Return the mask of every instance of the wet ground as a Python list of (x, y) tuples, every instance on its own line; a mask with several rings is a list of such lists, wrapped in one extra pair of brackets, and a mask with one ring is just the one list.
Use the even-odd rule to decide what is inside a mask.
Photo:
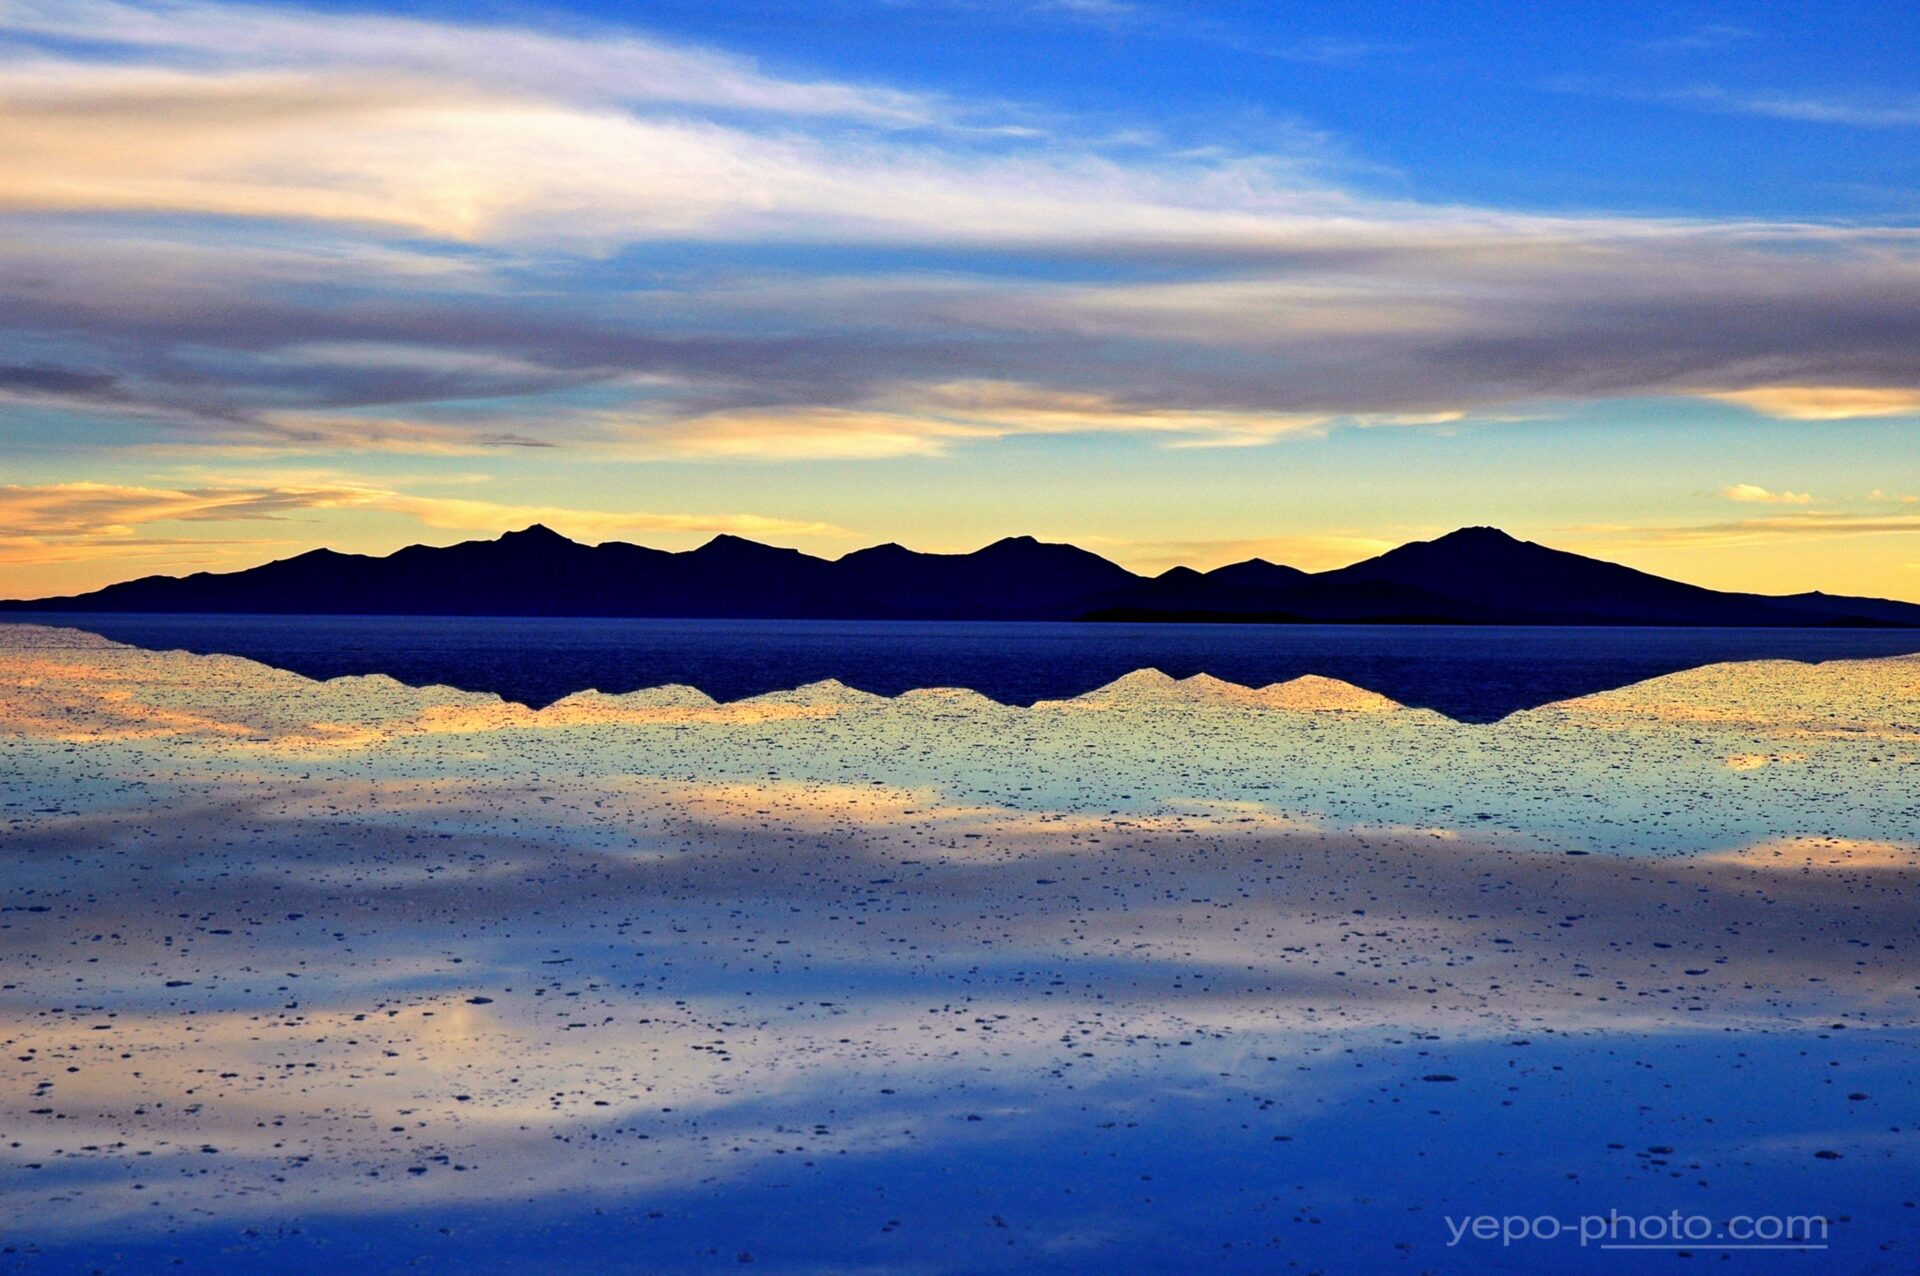
[[(571, 696), (541, 709), (373, 676), (320, 683), (234, 657), (148, 652), (70, 630), (5, 625), (0, 650), (0, 1271), (288, 1270), (1289, 1271), (1916, 1270), (1920, 1252), (1920, 659), (1717, 664), (1472, 725), (1322, 677), (1257, 688), (1142, 671), (1078, 697), (1013, 708), (961, 690), (878, 697), (831, 682), (721, 705), (688, 687)], [(1708, 1220), (1713, 1237), (1633, 1251), (1580, 1243), (1576, 1220), (1613, 1213)], [(1733, 1219), (1780, 1217), (1817, 1249), (1756, 1249), (1725, 1233)], [(1565, 1219), (1563, 1236), (1483, 1240), (1464, 1230), (1478, 1216)]]

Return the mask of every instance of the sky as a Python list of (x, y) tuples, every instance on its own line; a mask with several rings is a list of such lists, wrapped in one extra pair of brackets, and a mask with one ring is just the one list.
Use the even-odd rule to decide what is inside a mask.
[(71, 592), (138, 575), (236, 568), (322, 546), (376, 553), (546, 523), (572, 536), (687, 548), (725, 531), (832, 556), (875, 542), (962, 551), (1014, 533), (1073, 541), (1141, 571), (1264, 557), (1318, 570), (1472, 523), (1721, 588), (1920, 596), (1920, 7), (1891, 4), (1181, 4), (1166, 0), (674, 0), (628, 5), (258, 5), (0, 0), (0, 597)]

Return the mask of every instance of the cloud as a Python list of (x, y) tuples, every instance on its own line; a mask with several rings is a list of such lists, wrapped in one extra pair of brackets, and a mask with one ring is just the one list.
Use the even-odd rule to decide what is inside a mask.
[(317, 412), (296, 413), (276, 412), (258, 416), (251, 438), (235, 430), (230, 440), (240, 451), (259, 450), (277, 453), (306, 450), (325, 451), (387, 452), (424, 455), (467, 455), (503, 448), (551, 448), (557, 443), (523, 433), (472, 424), (447, 424), (388, 416), (370, 417), (360, 415), (330, 416)]
[[(191, 87), (193, 71), (209, 66), (229, 69), (376, 72), (383, 82), (402, 74), (445, 83), (483, 85), (508, 94), (606, 99), (632, 104), (669, 104), (786, 115), (833, 117), (897, 126), (929, 123), (939, 111), (936, 101), (925, 96), (884, 87), (784, 78), (764, 73), (748, 58), (582, 23), (569, 32), (473, 22), (453, 24), (371, 13), (339, 15), (294, 8), (168, 0), (145, 4), (94, 0), (40, 0), (0, 8), (0, 28), (58, 50), (81, 44), (114, 46), (135, 68), (121, 75), (108, 66), (97, 71), (127, 93)], [(27, 48), (13, 55), (9, 81), (60, 100), (76, 66)]]
[(596, 541), (637, 532), (702, 532), (794, 536), (844, 534), (844, 530), (828, 523), (744, 514), (710, 515), (605, 512), (549, 506), (507, 504), (455, 498), (406, 496), (398, 493), (383, 493), (373, 501), (376, 508), (406, 514), (431, 527), (496, 533), (522, 528), (537, 522), (580, 539)]
[(46, 364), (24, 365), (0, 365), (0, 395), (9, 397), (50, 396), (84, 398), (112, 397), (115, 379), (108, 375)]
[(897, 388), (890, 398), (862, 408), (717, 413), (654, 424), (636, 423), (630, 428), (634, 453), (689, 458), (870, 458), (942, 454), (956, 443), (1016, 436), (1102, 434), (1137, 434), (1160, 437), (1166, 446), (1242, 446), (1318, 430), (1328, 422), (1327, 415), (1183, 410), (1127, 401), (1099, 392), (1058, 390), (1031, 384), (984, 379)]
[[(1583, 75), (1552, 78), (1545, 86), (1555, 91), (1633, 101), (1690, 106), (1722, 114), (1752, 116), (1795, 122), (1869, 128), (1898, 128), (1920, 125), (1920, 97), (1905, 95), (1837, 94), (1788, 90), (1732, 89), (1717, 84), (1697, 84), (1674, 88), (1644, 89), (1625, 88)], [(1673, 40), (1653, 42), (1643, 46), (1653, 52), (1714, 48), (1710, 36), (1700, 41)], [(1727, 33), (1721, 45), (1742, 37), (1737, 29), (1721, 28)]]
[(0, 239), (0, 393), (80, 439), (250, 455), (380, 452), (461, 454), (544, 445), (586, 460), (865, 458), (937, 455), (1010, 437), (1109, 433), (1177, 447), (1248, 445), (1349, 427), (1474, 422), (1554, 402), (1701, 394), (1796, 420), (1913, 411), (1914, 392), (1830, 388), (1920, 385), (1920, 257), (1912, 227), (1545, 215), (1376, 198), (1336, 186), (1301, 155), (1109, 145), (1056, 121), (1043, 137), (1013, 138), (1001, 108), (863, 85), (780, 77), (732, 55), (599, 28), (538, 32), (503, 26), (233, 6), (44, 0), (0, 10), (16, 41), (0, 58), (0, 200), (14, 210)]
[[(900, 127), (936, 123), (932, 107), (914, 98), (840, 86), (778, 82), (716, 72), (711, 55), (626, 39), (566, 38), (491, 28), (194, 5), (152, 11), (125, 6), (49, 5), (53, 13), (107, 16), (12, 24), (18, 32), (138, 42), (130, 60), (83, 59), (50, 51), (0, 60), (0, 159), (9, 173), (0, 209), (177, 213), (377, 226), (456, 241), (520, 241), (596, 245), (678, 237), (736, 240), (775, 236), (816, 241), (856, 235), (903, 241), (1051, 240), (1088, 226), (1115, 236), (1198, 235), (1241, 218), (1246, 200), (1276, 211), (1299, 207), (1304, 194), (1273, 181), (1287, 167), (1269, 158), (1173, 164), (1158, 172), (1115, 165), (1084, 149), (1013, 156), (951, 136), (899, 140)], [(991, 137), (1032, 133), (1031, 125), (999, 120), (964, 128)]]
[(1719, 49), (1754, 39), (1757, 33), (1748, 28), (1726, 23), (1704, 23), (1685, 33), (1644, 42), (1642, 48), (1652, 52), (1695, 52)]
[[(1145, 17), (1149, 11), (1145, 6), (1125, 0), (1015, 0), (1009, 5), (1003, 6), (1037, 13), (1062, 15), (1107, 26), (1127, 24)], [(994, 7), (991, 0), (984, 5), (978, 3), (968, 4), (960, 0), (964, 8)]]
[[(1890, 409), (1905, 399), (1779, 389), (1781, 371), (1920, 379), (1920, 271), (1902, 264), (1897, 241), (1852, 249), (1844, 238), (1815, 252), (1782, 251), (1731, 231), (1618, 232), (1470, 227), (1413, 229), (1368, 225), (1301, 233), (1292, 262), (1175, 282), (1052, 282), (947, 274), (698, 276), (632, 291), (571, 290), (565, 278), (517, 270), (476, 277), (472, 257), (443, 279), (401, 254), (398, 279), (382, 254), (344, 253), (329, 275), (325, 257), (284, 247), (224, 249), (149, 238), (47, 244), (40, 226), (0, 250), (13, 330), (83, 334), (63, 365), (112, 372), (121, 424), (158, 444), (213, 443), (264, 449), (469, 451), (533, 442), (589, 448), (637, 430), (640, 454), (709, 454), (786, 456), (913, 454), (1070, 425), (1199, 437), (1203, 417), (1218, 437), (1256, 438), (1367, 422), (1446, 421), (1540, 401), (1689, 392), (1705, 378), (1752, 377), (1765, 391), (1730, 386), (1707, 393), (1803, 415)], [(956, 404), (927, 388), (999, 382), (1057, 395), (1055, 404)]]
[(1591, 526), (1566, 529), (1571, 532), (1602, 536), (1615, 543), (1624, 542), (1643, 547), (1700, 547), (1744, 545), (1785, 538), (1908, 535), (1920, 533), (1920, 516), (1855, 514), (1839, 512), (1809, 511), (1730, 521), (1668, 526)]
[(955, 442), (1002, 436), (989, 428), (895, 412), (825, 408), (804, 408), (784, 411), (728, 412), (659, 423), (634, 421), (623, 432), (630, 441), (616, 447), (622, 455), (649, 459), (858, 460), (944, 455)]
[(364, 490), (350, 487), (290, 489), (232, 488), (163, 489), (89, 482), (0, 486), (0, 523), (10, 536), (127, 535), (135, 526), (168, 521), (242, 521), (285, 518), (290, 513), (362, 502)]
[[(641, 532), (704, 532), (796, 536), (844, 534), (831, 524), (747, 514), (622, 513), (411, 494), (370, 484), (338, 482), (274, 486), (207, 486), (173, 489), (88, 482), (0, 486), (0, 560), (19, 565), (97, 557), (117, 550), (180, 542), (142, 535), (140, 528), (171, 523), (284, 522), (335, 509), (398, 513), (435, 529), (499, 533), (538, 522), (590, 542)], [(190, 541), (201, 545), (231, 542)]]
[(1810, 504), (1812, 500), (1811, 494), (1786, 491), (1775, 492), (1753, 484), (1740, 483), (1724, 487), (1722, 494), (1729, 500), (1748, 503), (1800, 505)]
[(1704, 397), (1738, 405), (1769, 416), (1798, 420), (1838, 420), (1867, 417), (1920, 415), (1920, 389), (1813, 385), (1764, 385), (1746, 389), (1708, 393)]
[(1319, 66), (1347, 66), (1383, 53), (1404, 52), (1408, 46), (1347, 38), (1323, 36), (1268, 50), (1272, 56), (1287, 61)]
[(1801, 122), (1876, 128), (1896, 128), (1920, 125), (1920, 98), (1904, 97), (1869, 99), (1824, 96), (1809, 94), (1729, 91), (1712, 85), (1682, 90), (1668, 95), (1671, 99), (1695, 103), (1721, 111)]

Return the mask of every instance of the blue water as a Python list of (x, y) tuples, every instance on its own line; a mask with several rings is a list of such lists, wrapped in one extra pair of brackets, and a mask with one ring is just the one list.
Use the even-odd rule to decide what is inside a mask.
[(721, 702), (831, 679), (883, 696), (930, 686), (966, 687), (1008, 705), (1077, 695), (1144, 667), (1181, 677), (1202, 673), (1254, 687), (1312, 674), (1341, 679), (1413, 706), (1434, 709), (1461, 721), (1488, 722), (1525, 708), (1717, 662), (1780, 658), (1809, 661), (1920, 653), (1920, 630), (1417, 626), (1100, 624), (1023, 622), (801, 621), (421, 617), (98, 615), (20, 614), (6, 619), (69, 625), (143, 648), (237, 655), (317, 679), (381, 673), (411, 685), (448, 685), (539, 706), (588, 688), (614, 693), (670, 684), (692, 685)]

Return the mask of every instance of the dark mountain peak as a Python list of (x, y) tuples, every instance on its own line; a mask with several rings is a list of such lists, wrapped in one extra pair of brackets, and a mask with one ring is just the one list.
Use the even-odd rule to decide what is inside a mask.
[(1423, 592), (1428, 599), (1417, 614), (1478, 623), (1636, 624), (1728, 626), (1829, 623), (1836, 620), (1793, 609), (1787, 600), (1723, 593), (1657, 576), (1627, 566), (1518, 539), (1496, 528), (1469, 526), (1433, 540), (1406, 544), (1366, 561), (1317, 575), (1316, 582), (1334, 587), (1387, 586)]
[(842, 564), (859, 565), (866, 564), (895, 563), (918, 558), (923, 556), (895, 542), (887, 542), (846, 553), (837, 561)]
[(1182, 565), (1170, 568), (1153, 578), (1157, 582), (1165, 582), (1171, 584), (1184, 584), (1198, 582), (1204, 579), (1203, 574), (1193, 568)]
[(730, 533), (720, 533), (690, 552), (701, 555), (737, 557), (742, 556), (796, 556), (801, 552), (794, 549), (769, 545)]
[(1031, 536), (1006, 537), (966, 557), (980, 570), (988, 572), (1009, 595), (1025, 592), (1031, 599), (1041, 594), (1052, 595), (1052, 606), (1071, 616), (1082, 615), (1093, 609), (1093, 599), (1143, 583), (1143, 578), (1100, 555), (1071, 544), (1041, 541)]
[(521, 530), (504, 532), (498, 539), (499, 543), (522, 545), (573, 545), (578, 543), (546, 526), (536, 522)]
[(1297, 568), (1272, 562), (1260, 557), (1255, 557), (1224, 565), (1210, 570), (1206, 575), (1211, 578), (1247, 577), (1252, 578), (1303, 577), (1309, 574)]
[(1520, 565), (1543, 567), (1551, 560), (1600, 562), (1522, 540), (1494, 527), (1475, 526), (1458, 529), (1430, 540), (1409, 542), (1368, 560), (1321, 574), (1326, 577), (1350, 575), (1372, 578), (1384, 573), (1436, 570), (1454, 572), (1482, 570), (1499, 563), (1505, 571)]
[(1482, 552), (1495, 552), (1526, 547), (1540, 548), (1532, 543), (1513, 536), (1501, 529), (1489, 526), (1471, 526), (1461, 528), (1425, 542), (1415, 542), (1400, 548), (1409, 549), (1422, 545), (1460, 550), (1472, 550)]
[[(772, 597), (793, 584), (793, 572), (810, 572), (833, 566), (830, 561), (781, 545), (770, 545), (728, 532), (723, 532), (700, 547), (675, 557), (704, 570), (715, 568), (741, 575), (741, 582), (762, 573)], [(751, 604), (751, 599), (737, 599), (738, 604)]]
[(1083, 563), (1131, 579), (1133, 574), (1098, 554), (1069, 543), (1038, 540), (1029, 534), (1002, 538), (967, 556), (978, 559), (1049, 560)]

